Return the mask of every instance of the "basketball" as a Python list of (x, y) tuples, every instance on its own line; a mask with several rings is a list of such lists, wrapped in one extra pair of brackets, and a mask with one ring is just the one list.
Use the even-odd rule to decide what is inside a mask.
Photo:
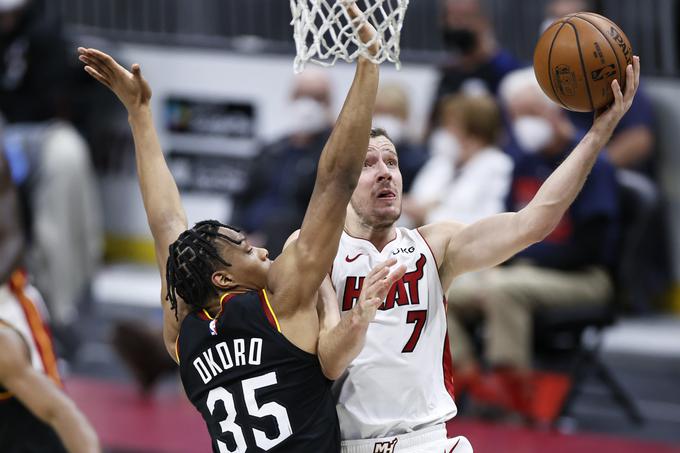
[(533, 62), (536, 77), (543, 91), (555, 102), (569, 110), (583, 112), (594, 111), (606, 106), (614, 100), (611, 84), (614, 79), (618, 80), (623, 92), (625, 87), (625, 73), (627, 65), (632, 64), (633, 54), (630, 42), (622, 30), (612, 21), (596, 13), (583, 12), (559, 18), (541, 35), (535, 49)]

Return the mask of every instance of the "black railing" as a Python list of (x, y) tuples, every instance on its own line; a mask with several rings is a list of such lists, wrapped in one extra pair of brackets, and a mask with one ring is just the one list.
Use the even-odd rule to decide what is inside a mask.
[[(50, 13), (61, 16), (70, 32), (94, 34), (117, 40), (136, 41), (175, 45), (216, 46), (267, 52), (294, 52), (288, 0), (43, 0)], [(599, 11), (618, 23), (627, 33), (637, 53), (643, 56), (643, 70), (647, 75), (668, 76), (680, 76), (680, 26), (680, 7), (677, 0), (600, 0), (595, 2)], [(505, 48), (524, 60), (530, 60), (547, 0), (485, 0), (500, 40)], [(405, 21), (402, 38), (403, 59), (407, 61), (434, 61), (441, 50), (439, 0), (412, 0)]]

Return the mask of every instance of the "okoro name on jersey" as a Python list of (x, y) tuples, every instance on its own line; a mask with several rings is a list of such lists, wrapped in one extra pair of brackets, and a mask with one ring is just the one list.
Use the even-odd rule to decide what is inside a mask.
[(261, 365), (263, 339), (259, 338), (252, 338), (248, 339), (238, 338), (229, 342), (223, 341), (214, 346), (207, 349), (193, 361), (193, 365), (201, 378), (204, 384), (208, 384), (213, 378), (227, 370), (244, 365)]

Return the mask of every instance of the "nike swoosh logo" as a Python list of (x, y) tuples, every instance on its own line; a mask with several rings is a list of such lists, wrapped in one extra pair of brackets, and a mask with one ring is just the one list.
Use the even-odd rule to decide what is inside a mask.
[(349, 263), (353, 262), (357, 259), (363, 254), (361, 253), (360, 253), (355, 256), (356, 257), (350, 258), (348, 254), (345, 259), (347, 263), (348, 262)]
[(459, 439), (454, 446), (453, 446), (449, 452), (450, 453), (452, 453), (458, 445), (460, 441)]

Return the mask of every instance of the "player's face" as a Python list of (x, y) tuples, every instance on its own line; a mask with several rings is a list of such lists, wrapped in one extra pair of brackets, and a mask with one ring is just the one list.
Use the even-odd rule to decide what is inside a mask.
[(251, 289), (260, 289), (265, 288), (267, 275), (271, 262), (268, 258), (268, 253), (266, 249), (251, 246), (243, 233), (238, 232), (225, 228), (220, 228), (219, 233), (230, 237), (236, 241), (240, 241), (239, 245), (226, 241), (221, 241), (222, 247), (221, 254), (227, 262), (232, 265), (225, 270), (229, 280), (229, 286)]
[(392, 225), (399, 217), (401, 213), (402, 191), (402, 177), (400, 172), (396, 150), (392, 142), (385, 137), (382, 136), (370, 139), (369, 145), (362, 172), (351, 200), (351, 206), (366, 225), (374, 227), (383, 227)]

